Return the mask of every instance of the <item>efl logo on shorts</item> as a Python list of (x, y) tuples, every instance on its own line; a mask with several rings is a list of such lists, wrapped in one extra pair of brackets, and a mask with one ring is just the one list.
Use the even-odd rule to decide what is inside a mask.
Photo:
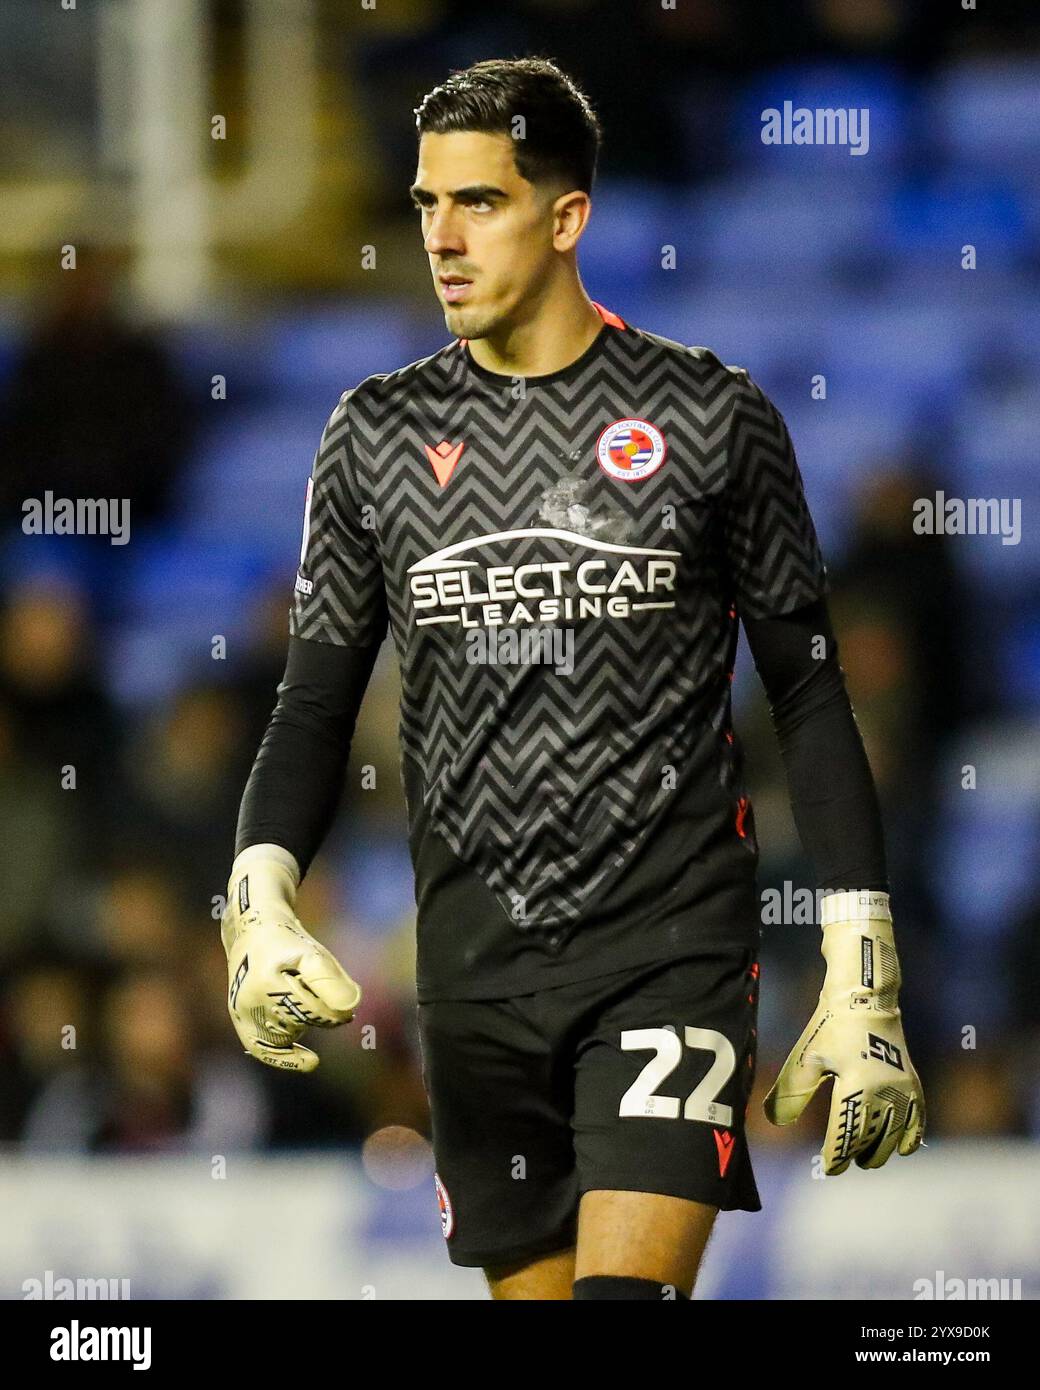
[(621, 481), (634, 482), (647, 478), (659, 469), (665, 460), (666, 446), (662, 435), (652, 423), (639, 419), (621, 419), (610, 424), (600, 435), (597, 444), (597, 456), (601, 468), (612, 477)]
[(450, 1239), (454, 1232), (455, 1224), (453, 1208), (447, 1190), (439, 1176), (435, 1173), (434, 1178), (438, 1201), (443, 1236), (446, 1240)]

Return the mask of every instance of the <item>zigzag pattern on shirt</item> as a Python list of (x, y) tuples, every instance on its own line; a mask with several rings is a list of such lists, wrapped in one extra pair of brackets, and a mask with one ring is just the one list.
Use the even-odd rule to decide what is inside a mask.
[[(327, 426), (314, 464), (310, 532), (291, 619), (294, 635), (357, 646), (380, 640), (389, 621), (402, 668), (401, 749), (418, 768), (431, 826), (484, 878), (513, 918), (518, 895), (524, 903), (517, 925), (539, 929), (573, 925), (666, 813), (675, 785), (708, 738), (718, 743), (718, 779), (725, 782), (730, 668), (735, 638), (732, 603), (755, 615), (810, 603), (821, 591), (823, 568), (786, 427), (777, 411), (743, 371), (725, 367), (707, 349), (689, 348), (635, 329), (606, 326), (577, 369), (525, 387), (478, 372), (461, 343), (346, 392)], [(542, 665), (495, 665), (467, 660), (468, 629), (455, 621), (418, 625), (410, 569), (454, 544), (485, 538), (454, 561), (483, 593), (488, 567), (571, 566), (595, 558), (605, 583), (628, 561), (639, 577), (645, 560), (616, 549), (587, 550), (552, 531), (608, 536), (611, 545), (679, 553), (674, 590), (640, 594), (635, 580), (617, 589), (631, 604), (626, 614), (557, 618), (573, 641), (573, 672)], [(608, 424), (626, 418), (648, 420), (663, 434), (668, 452), (661, 468), (639, 482), (618, 481), (599, 466), (595, 445)], [(465, 445), (446, 486), (440, 487), (424, 450), (443, 441)], [(574, 498), (560, 524), (559, 497)], [(640, 601), (670, 604), (637, 610)]]

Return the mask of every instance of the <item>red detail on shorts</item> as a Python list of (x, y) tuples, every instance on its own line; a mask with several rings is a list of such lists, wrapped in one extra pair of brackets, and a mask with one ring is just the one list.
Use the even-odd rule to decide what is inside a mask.
[(733, 734), (730, 730), (725, 733), (725, 737), (728, 743), (733, 744), (734, 738)]
[(455, 1220), (453, 1207), (447, 1190), (439, 1176), (435, 1172), (434, 1179), (443, 1236), (446, 1240), (450, 1240), (455, 1230)]
[(748, 797), (741, 797), (738, 803), (736, 822), (736, 832), (742, 838), (746, 838), (746, 833), (744, 823), (749, 806)]
[(749, 972), (753, 978), (757, 980), (759, 977), (759, 961), (753, 962)]
[(720, 1178), (725, 1177), (735, 1144), (734, 1136), (728, 1131), (713, 1129), (718, 1152)]
[(621, 318), (598, 303), (593, 300), (593, 306), (605, 324), (624, 330), (626, 326), (624, 322)]

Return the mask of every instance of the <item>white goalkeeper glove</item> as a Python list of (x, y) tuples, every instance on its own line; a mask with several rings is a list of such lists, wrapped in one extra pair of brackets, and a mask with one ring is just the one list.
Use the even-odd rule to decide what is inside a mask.
[(228, 885), (227, 907), (222, 918), (221, 935), (228, 962), (228, 1008), (237, 1034), (247, 1054), (273, 1067), (309, 1073), (320, 1063), (317, 1054), (296, 1042), (306, 1026), (335, 1027), (351, 1020), (362, 993), (332, 954), (303, 928), (293, 910), (300, 877), (299, 865), (291, 852), (274, 844), (249, 846), (235, 858)]
[(775, 1125), (786, 1125), (797, 1119), (826, 1077), (834, 1077), (823, 1156), (826, 1176), (843, 1173), (853, 1159), (862, 1168), (880, 1168), (897, 1148), (902, 1156), (914, 1153), (923, 1139), (926, 1106), (920, 1081), (909, 1057), (897, 998), (901, 980), (887, 892), (841, 892), (824, 897), (822, 907), (822, 952), (828, 967), (817, 1008), (764, 1101), (765, 1116)]

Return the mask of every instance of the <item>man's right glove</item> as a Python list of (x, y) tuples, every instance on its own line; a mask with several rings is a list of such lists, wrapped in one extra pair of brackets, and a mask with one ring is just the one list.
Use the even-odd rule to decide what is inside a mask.
[(227, 907), (222, 918), (221, 935), (228, 961), (229, 983), (228, 1008), (238, 1036), (246, 1052), (269, 1066), (307, 1072), (319, 1065), (318, 1055), (297, 1041), (306, 1026), (336, 1027), (350, 1020), (360, 1001), (361, 991), (332, 954), (302, 927), (293, 908), (301, 871), (295, 857), (280, 845), (258, 844), (245, 849), (235, 858), (228, 884)]

